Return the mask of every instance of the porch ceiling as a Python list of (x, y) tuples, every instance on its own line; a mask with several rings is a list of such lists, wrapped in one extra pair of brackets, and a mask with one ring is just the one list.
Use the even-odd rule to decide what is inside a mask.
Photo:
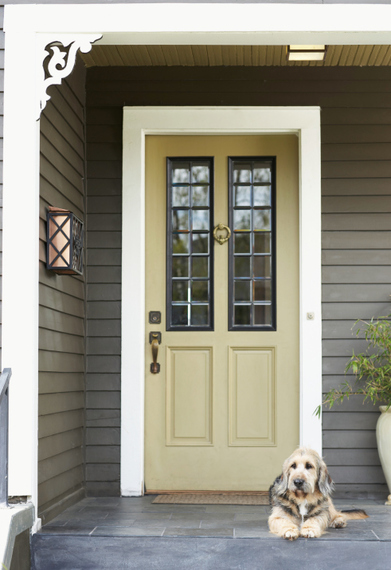
[(88, 54), (80, 54), (87, 67), (100, 66), (327, 66), (389, 66), (391, 62), (391, 45), (340, 45), (328, 46), (325, 62), (314, 61), (310, 62), (306, 61), (286, 62), (286, 46), (235, 46), (225, 45), (221, 46), (210, 45), (95, 45)]

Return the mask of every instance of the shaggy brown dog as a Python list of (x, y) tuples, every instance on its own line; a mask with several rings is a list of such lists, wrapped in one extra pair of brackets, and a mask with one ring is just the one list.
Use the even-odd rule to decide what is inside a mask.
[(295, 540), (300, 536), (307, 538), (317, 538), (321, 536), (327, 527), (342, 528), (346, 526), (348, 519), (363, 519), (369, 516), (362, 510), (337, 511), (332, 502), (330, 496), (333, 489), (333, 483), (328, 473), (326, 465), (320, 456), (313, 450), (306, 448), (299, 448), (284, 462), (282, 474), (275, 480), (269, 491), (269, 495), (272, 512), (269, 518), (269, 527), (271, 532), (286, 539)]

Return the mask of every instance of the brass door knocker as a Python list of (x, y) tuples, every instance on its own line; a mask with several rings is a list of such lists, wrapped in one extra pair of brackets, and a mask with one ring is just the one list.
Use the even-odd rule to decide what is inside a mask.
[[(214, 239), (221, 245), (228, 241), (229, 240), (231, 235), (231, 231), (228, 226), (225, 225), (221, 223), (220, 223), (214, 228), (213, 235)], [(219, 231), (225, 231), (227, 232), (225, 237), (221, 237), (217, 235), (218, 230)]]

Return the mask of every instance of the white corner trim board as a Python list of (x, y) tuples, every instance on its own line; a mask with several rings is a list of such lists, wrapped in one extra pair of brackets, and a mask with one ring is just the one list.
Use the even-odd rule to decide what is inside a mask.
[[(314, 107), (125, 107), (123, 133), (123, 207), (122, 246), (124, 254), (122, 261), (122, 346), (127, 348), (122, 351), (121, 434), (121, 491), (123, 495), (138, 495), (143, 493), (144, 451), (144, 376), (145, 370), (144, 351), (145, 311), (145, 184), (144, 180), (145, 162), (145, 136), (149, 134), (211, 134), (239, 134), (296, 133), (299, 138), (300, 276), (300, 444), (309, 446), (322, 453), (321, 423), (312, 413), (321, 400), (321, 224), (320, 131), (320, 108)], [(307, 313), (313, 313), (313, 318), (307, 319)]]

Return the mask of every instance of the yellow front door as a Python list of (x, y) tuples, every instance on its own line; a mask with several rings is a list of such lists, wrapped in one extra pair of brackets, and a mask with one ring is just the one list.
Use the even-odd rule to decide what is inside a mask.
[[(249, 491), (267, 490), (280, 470), (283, 461), (299, 443), (299, 344), (298, 143), (295, 135), (265, 136), (146, 136), (146, 337), (145, 484), (147, 491), (204, 490)], [(213, 229), (220, 223), (230, 227), (231, 238), (220, 245), (213, 237)], [(160, 373), (151, 373), (153, 334), (162, 333), (157, 357)], [(228, 238), (228, 230), (223, 228), (216, 231), (216, 237)], [(150, 312), (161, 312), (161, 322), (156, 322)]]

